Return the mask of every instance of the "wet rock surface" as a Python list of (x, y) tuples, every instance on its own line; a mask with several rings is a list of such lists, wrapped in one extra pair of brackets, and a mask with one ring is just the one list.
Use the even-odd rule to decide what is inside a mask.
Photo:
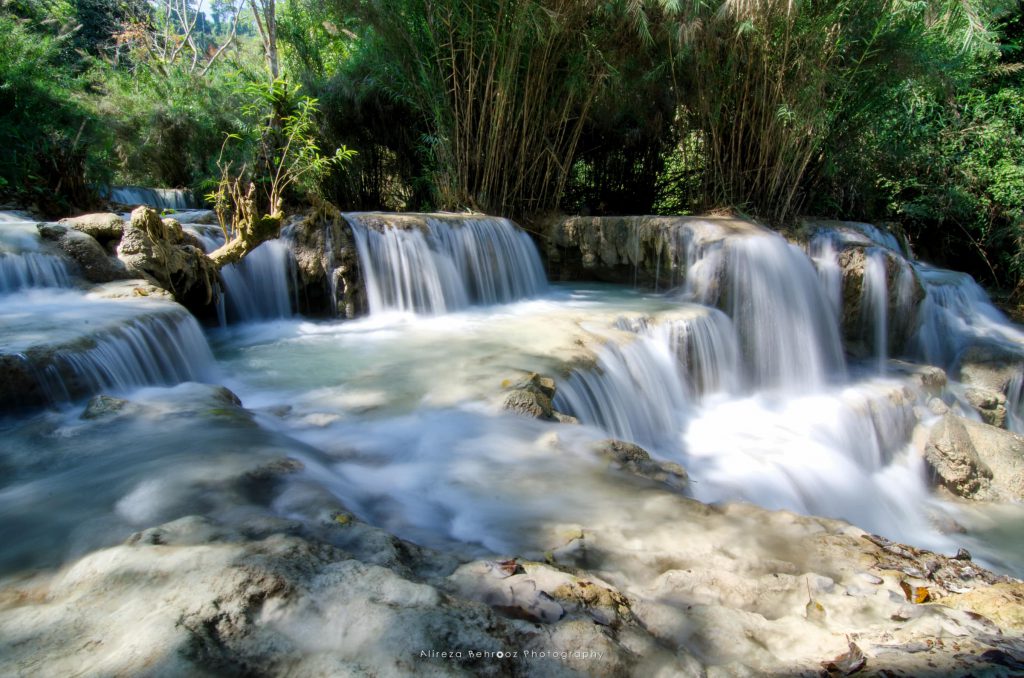
[(91, 236), (107, 248), (110, 253), (114, 254), (112, 245), (116, 245), (123, 235), (124, 222), (120, 215), (113, 213), (94, 213), (59, 220), (61, 224)]
[(54, 242), (63, 253), (76, 264), (85, 280), (95, 283), (106, 283), (111, 281), (133, 277), (123, 264), (98, 242), (93, 236), (62, 224), (39, 224), (38, 229), (44, 239)]
[(326, 204), (315, 208), (305, 215), (292, 220), (282, 231), (292, 243), (298, 273), (300, 312), (316, 316), (332, 316), (352, 318), (366, 314), (368, 306), (351, 228), (340, 212)]

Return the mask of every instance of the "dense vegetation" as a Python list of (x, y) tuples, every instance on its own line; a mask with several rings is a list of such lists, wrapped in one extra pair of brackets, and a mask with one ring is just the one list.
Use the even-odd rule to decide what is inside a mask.
[[(347, 209), (473, 208), (527, 219), (555, 209), (588, 213), (688, 213), (730, 208), (788, 227), (801, 214), (899, 223), (921, 253), (968, 270), (1007, 290), (1024, 290), (1024, 2), (980, 0), (474, 0), (211, 0), (198, 7), (192, 0), (6, 0), (0, 8), (0, 143), (0, 189), (12, 199), (53, 213), (91, 207), (99, 186), (121, 183), (189, 187), (215, 197), (224, 166), (245, 167), (255, 181), (267, 174), (266, 132), (304, 102), (319, 101), (306, 141), (315, 149), (353, 148), (345, 166), (320, 167), (278, 197), (299, 202), (311, 190)], [(275, 86), (291, 99), (274, 103)], [(225, 147), (226, 134), (244, 140)]]

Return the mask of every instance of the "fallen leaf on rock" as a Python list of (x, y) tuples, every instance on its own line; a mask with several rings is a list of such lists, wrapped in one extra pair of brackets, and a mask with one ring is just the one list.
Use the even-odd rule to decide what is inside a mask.
[(918, 604), (922, 604), (931, 601), (930, 590), (926, 587), (913, 586), (904, 580), (900, 580), (900, 585), (908, 601)]

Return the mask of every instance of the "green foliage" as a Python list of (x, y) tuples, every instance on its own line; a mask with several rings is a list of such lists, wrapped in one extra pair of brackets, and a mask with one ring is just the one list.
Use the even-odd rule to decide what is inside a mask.
[(185, 64), (172, 64), (161, 69), (137, 68), (133, 72), (103, 68), (102, 95), (95, 103), (97, 112), (109, 121), (112, 139), (107, 160), (121, 183), (175, 187), (198, 187), (204, 179), (216, 174), (218, 151), (225, 134), (241, 132), (243, 124), (239, 110), (246, 98), (240, 91), (243, 78), (228, 72), (218, 71), (205, 76), (188, 70)]
[(27, 20), (0, 13), (0, 31), (5, 37), (0, 43), (0, 145), (5, 151), (0, 157), (1, 191), (18, 196), (21, 201), (38, 204), (46, 212), (59, 212), (74, 204), (89, 204), (94, 198), (88, 188), (85, 175), (88, 149), (95, 144), (100, 134), (99, 127), (81, 97), (83, 82), (64, 62), (64, 49), (72, 34), (66, 33), (53, 35), (35, 30)]
[[(229, 134), (223, 144), (221, 158), (217, 161), (222, 175), (215, 189), (205, 197), (213, 205), (227, 240), (236, 238), (262, 240), (277, 235), (285, 199), (289, 192), (298, 189), (315, 193), (326, 175), (355, 156), (355, 152), (343, 146), (328, 155), (322, 155), (316, 136), (317, 100), (300, 94), (301, 87), (280, 79), (270, 83), (252, 82), (244, 87), (245, 101), (242, 112), (247, 121), (244, 134)], [(236, 170), (233, 162), (224, 158), (223, 153), (233, 141), (250, 150), (252, 157)]]

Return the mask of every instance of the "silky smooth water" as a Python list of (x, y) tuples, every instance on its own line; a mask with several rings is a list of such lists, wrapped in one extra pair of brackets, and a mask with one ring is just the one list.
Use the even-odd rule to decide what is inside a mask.
[[(192, 383), (162, 388), (111, 382), (133, 405), (124, 414), (82, 421), (83, 403), (3, 421), (1, 507), (8, 541), (25, 540), (0, 566), (7, 571), (61, 560), (158, 522), (198, 512), (220, 517), (271, 514), (291, 520), (324, 520), (308, 508), (311, 495), (329, 496), (356, 515), (408, 539), (460, 553), (542, 556), (551, 531), (564, 524), (598, 525), (628, 517), (637, 530), (666, 516), (645, 512), (646, 498), (673, 489), (611, 472), (593, 447), (610, 436), (643, 444), (656, 459), (680, 463), (691, 473), (691, 494), (703, 501), (749, 501), (766, 507), (840, 518), (892, 538), (949, 552), (972, 537), (942, 534), (933, 520), (954, 510), (932, 496), (910, 435), (927, 415), (923, 395), (879, 361), (869, 370), (848, 369), (841, 349), (835, 298), (817, 261), (832, 260), (825, 250), (814, 260), (779, 237), (756, 229), (730, 233), (709, 222), (664, 234), (678, 275), (673, 291), (651, 295), (607, 285), (547, 285), (531, 267), (537, 252), (506, 221), (472, 218), (463, 224), (437, 223), (424, 230), (356, 228), (362, 261), (378, 293), (372, 315), (358, 321), (311, 321), (293, 316), (239, 323), (207, 333), (217, 365), (204, 379), (225, 384), (240, 396), (250, 415)], [(920, 335), (926, 339), (957, 320), (965, 325), (958, 342), (991, 325), (1008, 342), (1018, 330), (992, 314), (967, 282), (921, 268), (931, 302)], [(99, 320), (117, 327), (131, 327), (139, 307), (108, 300), (91, 308), (82, 296), (46, 290), (49, 300), (24, 298), (24, 304), (54, 318), (46, 328), (28, 316), (9, 340), (14, 351), (32, 344), (27, 337)], [(297, 458), (305, 465), (266, 506), (219, 486), (215, 480), (236, 474), (248, 453), (258, 459)], [(535, 420), (501, 410), (506, 390), (533, 371), (556, 378), (556, 408), (581, 420), (580, 426)], [(992, 546), (986, 556), (1010, 571), (1022, 571), (1014, 553)], [(483, 265), (503, 252), (508, 267)], [(866, 247), (884, 246), (862, 234)]]

